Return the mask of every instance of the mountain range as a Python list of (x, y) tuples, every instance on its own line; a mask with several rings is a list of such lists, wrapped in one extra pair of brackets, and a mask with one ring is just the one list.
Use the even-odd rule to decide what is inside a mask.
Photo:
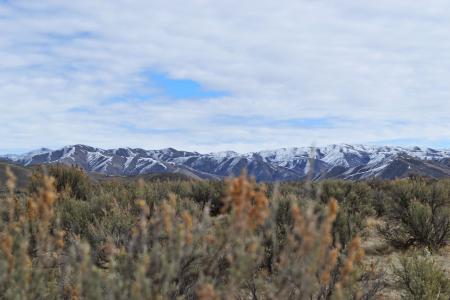
[(102, 149), (84, 145), (73, 145), (54, 150), (43, 148), (21, 155), (6, 155), (0, 156), (0, 160), (25, 166), (60, 163), (70, 165), (77, 165), (87, 171), (113, 176), (133, 176), (158, 173), (177, 173), (196, 178), (217, 179), (240, 174), (244, 168), (259, 181), (281, 181), (309, 179), (315, 180), (326, 179), (341, 179), (360, 180), (372, 178), (391, 179), (404, 177), (414, 174), (436, 178), (450, 177), (450, 150), (439, 150), (430, 148), (377, 146), (340, 144), (320, 147), (283, 148), (242, 154), (231, 151), (202, 154), (197, 152), (181, 151), (171, 148), (156, 150), (148, 150), (133, 148)]

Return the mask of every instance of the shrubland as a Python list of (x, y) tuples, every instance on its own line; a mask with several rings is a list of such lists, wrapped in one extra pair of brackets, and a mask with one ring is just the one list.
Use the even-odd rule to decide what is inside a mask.
[[(395, 287), (403, 297), (445, 297), (448, 287), (448, 272), (429, 260), (409, 262), (407, 256), (420, 250), (438, 252), (448, 246), (450, 181), (436, 181), (418, 178), (381, 182), (326, 181), (317, 183), (299, 182), (272, 184), (257, 183), (245, 175), (223, 181), (115, 179), (93, 180), (79, 168), (56, 165), (34, 170), (27, 193), (15, 193), (15, 175), (9, 171), (5, 184), (7, 192), (0, 196), (0, 299), (378, 299), (386, 287)], [(365, 255), (364, 243), (368, 236), (368, 220), (375, 218), (381, 220), (376, 233), (383, 237), (387, 245), (401, 255), (396, 264), (381, 266)], [(381, 269), (391, 268), (395, 279), (389, 278)], [(423, 282), (414, 286), (414, 292), (408, 291), (411, 282)]]

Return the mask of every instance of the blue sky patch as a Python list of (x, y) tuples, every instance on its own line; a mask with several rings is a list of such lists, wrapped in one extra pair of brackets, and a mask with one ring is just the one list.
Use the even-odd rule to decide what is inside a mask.
[(53, 42), (60, 44), (72, 42), (76, 40), (83, 39), (98, 39), (99, 37), (93, 33), (88, 31), (77, 31), (66, 34), (58, 33), (53, 32), (42, 34), (43, 37)]
[(195, 99), (214, 98), (223, 97), (228, 95), (228, 93), (221, 91), (216, 91), (208, 89), (203, 86), (199, 83), (193, 80), (187, 79), (175, 79), (171, 78), (164, 73), (154, 72), (147, 72), (143, 74), (147, 79), (150, 85), (154, 86), (158, 90), (163, 94), (168, 97), (174, 99)]
[(187, 79), (173, 79), (164, 73), (149, 71), (147, 72), (143, 72), (140, 77), (141, 81), (138, 86), (134, 86), (131, 90), (121, 95), (112, 97), (102, 102), (102, 104), (119, 103), (129, 103), (136, 102), (176, 100), (199, 100), (229, 96), (229, 93), (221, 91), (216, 91), (205, 88), (199, 83), (193, 80)]
[(184, 131), (182, 129), (174, 128), (145, 128), (139, 127), (131, 123), (125, 122), (120, 124), (120, 128), (121, 128), (131, 133), (148, 134), (161, 134), (180, 133)]
[(294, 128), (327, 128), (333, 126), (333, 119), (329, 118), (315, 118), (281, 119), (270, 119), (266, 117), (260, 116), (243, 116), (223, 115), (220, 115), (212, 117), (212, 123), (220, 125), (240, 125), (245, 126), (281, 128), (291, 127)]
[(86, 107), (74, 107), (69, 109), (68, 108), (67, 112), (72, 113), (78, 113), (82, 114), (87, 113), (94, 113), (94, 110), (90, 108)]

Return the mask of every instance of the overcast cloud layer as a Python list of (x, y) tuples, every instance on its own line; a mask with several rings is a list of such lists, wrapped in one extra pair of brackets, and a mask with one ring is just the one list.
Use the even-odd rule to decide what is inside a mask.
[[(203, 152), (223, 150), (249, 151), (281, 147), (319, 145), (332, 143), (413, 144), (437, 147), (450, 147), (450, 1), (379, 0), (375, 1), (348, 0), (270, 1), (261, 0), (237, 1), (178, 0), (106, 1), (85, 0), (69, 1), (0, 1), (0, 152), (83, 143), (107, 148), (122, 146), (140, 147), (150, 149), (172, 147)], [(180, 96), (179, 83), (187, 83), (200, 91), (188, 91)]]

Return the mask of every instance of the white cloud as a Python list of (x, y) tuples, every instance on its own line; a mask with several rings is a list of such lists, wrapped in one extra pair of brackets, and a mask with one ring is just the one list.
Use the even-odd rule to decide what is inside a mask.
[[(18, 1), (0, 3), (0, 148), (31, 148), (41, 146), (53, 147), (75, 143), (86, 143), (105, 147), (126, 146), (157, 148), (170, 146), (193, 150), (208, 151), (231, 149), (242, 151), (274, 147), (345, 142), (371, 143), (394, 140), (415, 140), (424, 144), (450, 140), (450, 84), (450, 41), (447, 36), (450, 25), (450, 2), (438, 0), (428, 1), (385, 0), (377, 1), (344, 0), (287, 1), (213, 1), (203, 0), (181, 1), (96, 1), (92, 0), (66, 1)], [(173, 78), (190, 79), (211, 90), (225, 91), (230, 95), (215, 99), (174, 101), (149, 95), (149, 101), (112, 103), (109, 99), (128, 95), (152, 83), (141, 76), (148, 70), (166, 73)], [(267, 120), (306, 119), (334, 119), (334, 127), (312, 128), (288, 125), (278, 126), (213, 122), (218, 115), (261, 118)]]

